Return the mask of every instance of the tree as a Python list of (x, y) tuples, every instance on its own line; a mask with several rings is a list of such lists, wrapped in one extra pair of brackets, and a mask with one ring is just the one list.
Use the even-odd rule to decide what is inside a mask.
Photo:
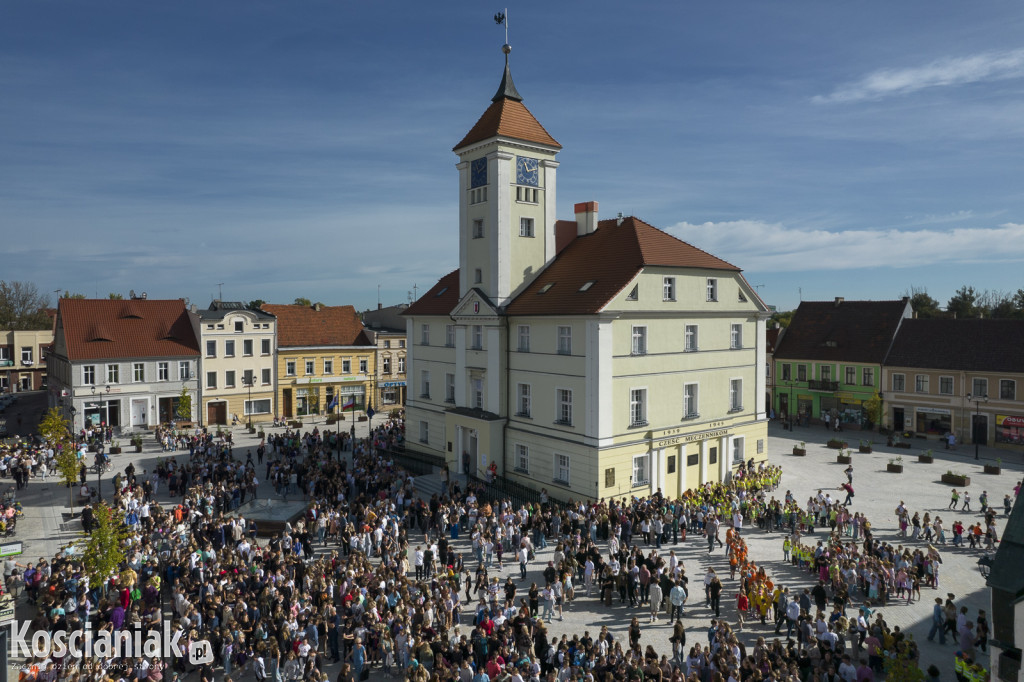
[(972, 318), (977, 316), (977, 306), (978, 294), (973, 286), (964, 285), (950, 298), (947, 304), (947, 312), (959, 319)]
[(93, 506), (93, 527), (83, 550), (82, 561), (87, 573), (90, 587), (98, 588), (118, 571), (126, 556), (125, 544), (130, 535), (130, 530), (125, 524), (121, 512), (114, 510), (102, 501)]
[(55, 406), (48, 410), (38, 426), (38, 431), (41, 437), (51, 445), (55, 450), (58, 469), (62, 480), (69, 489), (69, 505), (73, 511), (74, 505), (74, 488), (78, 474), (78, 460), (71, 431), (70, 422), (62, 416), (60, 409)]
[(255, 299), (250, 301), (246, 304), (246, 309), (256, 311), (261, 310), (262, 305), (266, 303), (266, 301), (259, 299)]
[(791, 321), (795, 311), (786, 311), (782, 312), (774, 312), (769, 320), (773, 323), (778, 323), (783, 328), (788, 327)]
[(903, 294), (907, 296), (912, 307), (917, 316), (922, 319), (943, 317), (943, 314), (939, 306), (939, 302), (928, 294), (925, 287), (910, 286), (911, 288)]
[(312, 303), (310, 299), (301, 297), (294, 298), (294, 305), (300, 306), (311, 307)]
[(63, 294), (59, 296), (59, 298), (66, 299), (86, 299), (85, 295), (80, 293), (71, 293), (66, 289)]
[(876, 391), (873, 396), (864, 402), (863, 406), (868, 420), (872, 425), (880, 423), (882, 416), (882, 401), (878, 392)]
[(192, 417), (192, 399), (187, 386), (183, 386), (182, 391), (180, 395), (176, 412), (176, 416), (183, 421), (189, 421)]
[(108, 294), (108, 299), (113, 300), (123, 300), (124, 298), (123, 294), (117, 293), (112, 292)]
[(29, 282), (11, 281), (13, 282), (0, 281), (0, 328), (11, 330), (49, 329), (52, 325), (46, 310), (48, 303), (48, 298), (39, 291), (35, 284)]

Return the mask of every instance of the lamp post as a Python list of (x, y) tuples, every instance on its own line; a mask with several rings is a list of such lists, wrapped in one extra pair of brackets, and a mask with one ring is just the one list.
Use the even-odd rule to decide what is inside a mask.
[[(108, 406), (107, 397), (111, 390), (110, 386), (106, 384), (104, 391), (100, 394), (102, 399), (101, 401), (103, 418), (101, 422), (101, 443), (104, 438), (103, 430), (109, 422)], [(91, 392), (94, 397), (96, 396), (96, 385), (91, 385)]]
[(251, 370), (247, 370), (243, 375), (243, 384), (248, 388), (248, 429), (250, 430), (253, 428), (252, 423), (252, 417), (253, 407), (251, 397), (251, 391), (255, 381), (255, 373)]
[(979, 395), (968, 393), (966, 397), (969, 402), (973, 402), (976, 406), (976, 410), (972, 424), (971, 434), (975, 445), (975, 459), (979, 461), (979, 443), (976, 434), (977, 423), (980, 421), (980, 404), (989, 402), (987, 394)]
[[(104, 437), (101, 432), (101, 440), (97, 450), (96, 456), (97, 464), (97, 499), (102, 501), (102, 476), (104, 465), (102, 447)], [(111, 389), (109, 385), (106, 385), (104, 392), (100, 393), (103, 398), (103, 422), (101, 422), (101, 431), (103, 430), (102, 424), (109, 422), (109, 416), (107, 412), (107, 401), (105, 396), (108, 395)], [(94, 397), (96, 393), (96, 388), (94, 384), (91, 388)]]
[(788, 410), (788, 414), (790, 430), (793, 431), (794, 427), (794, 421), (793, 417), (794, 411), (794, 397), (793, 392), (794, 384), (791, 380), (788, 384), (790, 391)]

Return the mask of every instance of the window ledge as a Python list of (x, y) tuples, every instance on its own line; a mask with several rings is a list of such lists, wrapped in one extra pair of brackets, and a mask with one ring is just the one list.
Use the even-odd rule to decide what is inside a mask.
[(690, 414), (685, 414), (682, 419), (685, 420), (693, 420), (701, 418), (699, 413), (692, 413)]
[(571, 487), (571, 483), (568, 481), (556, 479), (552, 479), (552, 484), (567, 488)]
[(698, 352), (700, 348), (694, 347), (684, 347), (684, 352)]
[(631, 488), (647, 487), (651, 486), (650, 485), (650, 479), (645, 481), (633, 481)]
[(557, 354), (560, 355), (570, 356), (572, 355), (571, 350), (559, 349), (558, 348)]
[(430, 395), (428, 394), (420, 394), (420, 396), (418, 396), (422, 399), (430, 399)]
[(571, 421), (563, 420), (555, 420), (553, 424), (563, 426), (567, 426), (571, 427), (572, 426), (572, 422)]
[(518, 412), (513, 415), (518, 418), (528, 419), (532, 419), (531, 413), (528, 413)]
[(733, 413), (740, 412), (744, 411), (742, 406), (732, 407), (728, 412), (729, 414)]
[(640, 421), (631, 422), (629, 426), (631, 428), (639, 428), (646, 427), (650, 424), (645, 420)]
[(641, 356), (645, 356), (647, 354), (646, 351), (632, 351), (630, 355), (633, 357)]
[(528, 469), (526, 469), (518, 467), (514, 467), (513, 471), (517, 473), (528, 475), (529, 473)]
[(454, 398), (447, 398), (443, 401), (446, 403), (451, 404), (455, 404), (455, 402)]

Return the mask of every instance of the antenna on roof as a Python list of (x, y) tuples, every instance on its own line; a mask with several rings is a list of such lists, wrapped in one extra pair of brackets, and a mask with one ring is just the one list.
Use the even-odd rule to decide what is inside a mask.
[(218, 283), (218, 300), (223, 300), (222, 291), (222, 287), (224, 283)]

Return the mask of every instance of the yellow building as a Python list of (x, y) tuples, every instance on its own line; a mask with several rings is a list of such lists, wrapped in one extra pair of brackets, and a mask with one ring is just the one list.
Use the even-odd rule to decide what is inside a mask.
[(599, 220), (597, 201), (575, 204), (575, 220), (555, 220), (557, 157), (561, 147), (524, 106), (507, 67), (491, 106), (454, 150), (459, 158), (460, 264), (406, 310), (408, 345), (407, 443), (425, 459), (482, 477), (485, 469), (560, 498), (663, 494), (673, 496), (705, 482), (725, 481), (745, 461), (767, 459), (765, 306), (735, 266), (631, 216)]
[[(312, 306), (263, 304), (262, 310), (277, 317), (277, 378), (276, 385), (279, 417), (294, 418), (314, 414), (338, 413), (351, 400), (357, 414), (366, 410), (366, 397), (371, 394), (375, 367), (375, 346), (367, 336), (362, 323), (353, 306), (327, 306), (316, 304)], [(350, 414), (354, 408), (350, 407), (344, 411)]]

